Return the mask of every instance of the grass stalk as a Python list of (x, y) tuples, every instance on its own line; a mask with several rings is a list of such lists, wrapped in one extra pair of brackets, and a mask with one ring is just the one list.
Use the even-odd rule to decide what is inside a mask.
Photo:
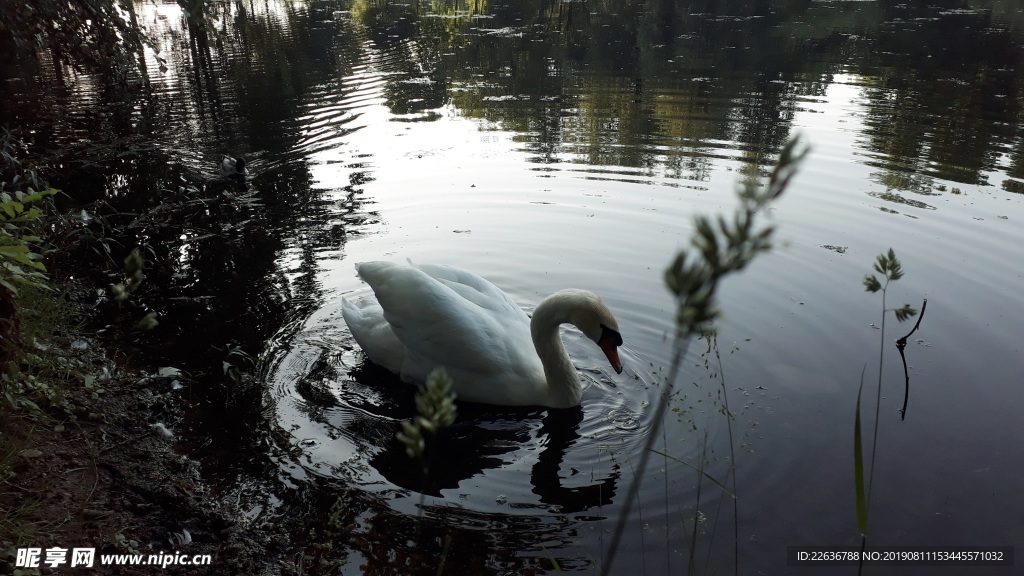
[(729, 446), (730, 465), (729, 469), (732, 481), (733, 492), (724, 491), (732, 496), (733, 512), (734, 572), (735, 576), (739, 576), (739, 564), (738, 499), (736, 495), (738, 491), (738, 485), (736, 475), (736, 463), (735, 446), (732, 422), (734, 417), (729, 405), (724, 368), (717, 343), (717, 336), (711, 336), (715, 339), (714, 350), (718, 365), (723, 402), (725, 412)]
[[(883, 368), (884, 364), (885, 334), (885, 313), (886, 291), (888, 283), (888, 278), (885, 285), (882, 290), (882, 313), (879, 357), (878, 376), (876, 391), (875, 417), (873, 427), (873, 431), (870, 466), (868, 472), (868, 477), (866, 491), (866, 505), (869, 505), (872, 493), (873, 479), (876, 466), (877, 445), (879, 433), (880, 413)], [(862, 535), (866, 537), (867, 531), (866, 521)]]
[[(864, 479), (864, 462), (861, 415), (861, 400), (864, 378), (863, 369), (858, 391), (854, 427), (854, 460), (856, 515), (858, 530), (861, 536), (861, 551), (865, 550), (868, 531), (869, 516), (876, 462), (879, 432), (882, 380), (884, 362), (886, 313), (890, 311), (894, 312), (897, 321), (902, 322), (916, 315), (917, 311), (908, 305), (892, 310), (886, 308), (887, 289), (890, 283), (900, 279), (903, 275), (902, 266), (891, 247), (887, 253), (878, 256), (873, 267), (884, 279), (884, 284), (873, 274), (865, 275), (863, 281), (866, 291), (873, 293), (882, 291), (882, 310), (878, 374), (875, 410), (870, 460), (866, 485)], [(863, 571), (863, 554), (862, 556), (859, 573)]]
[[(738, 193), (740, 204), (731, 221), (723, 217), (715, 219), (699, 216), (694, 219), (694, 233), (690, 241), (690, 251), (680, 251), (665, 273), (666, 284), (677, 300), (676, 323), (672, 356), (667, 376), (656, 406), (653, 424), (645, 440), (636, 472), (633, 477), (600, 570), (611, 575), (616, 553), (627, 522), (632, 512), (640, 480), (644, 474), (656, 440), (659, 436), (675, 383), (693, 335), (703, 333), (719, 315), (715, 300), (718, 286), (723, 277), (746, 267), (755, 257), (771, 248), (772, 227), (755, 229), (754, 218), (773, 201), (780, 197), (796, 172), (797, 165), (807, 155), (807, 147), (799, 147), (795, 137), (781, 150), (778, 162), (763, 185), (755, 180), (747, 181)], [(695, 550), (691, 550), (691, 568)]]
[(707, 429), (705, 428), (701, 444), (699, 463), (697, 470), (697, 487), (695, 499), (692, 530), (690, 536), (691, 539), (690, 546), (691, 553), (689, 557), (688, 568), (688, 574), (692, 576), (696, 574), (697, 542), (701, 512), (703, 477), (706, 473), (704, 470), (704, 464), (706, 460), (707, 440)]

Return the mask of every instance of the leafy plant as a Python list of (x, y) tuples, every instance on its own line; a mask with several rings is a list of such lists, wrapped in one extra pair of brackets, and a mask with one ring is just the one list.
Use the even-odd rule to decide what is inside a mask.
[(45, 274), (46, 270), (37, 247), (43, 241), (36, 233), (44, 213), (39, 206), (46, 197), (57, 193), (39, 179), (34, 170), (23, 170), (16, 153), (23, 145), (5, 127), (0, 134), (0, 149), (2, 156), (0, 187), (0, 367), (6, 372), (17, 369), (13, 363), (20, 340), (20, 330), (19, 307), (15, 300), (19, 293), (19, 287), (34, 287), (45, 290), (49, 290)]
[[(125, 278), (124, 282), (109, 285), (110, 291), (119, 305), (127, 301), (131, 293), (135, 291), (140, 287), (145, 276), (143, 270), (145, 262), (139, 249), (135, 247), (124, 260)], [(156, 328), (159, 324), (156, 311), (150, 310), (136, 322), (135, 329), (142, 331), (148, 331)]]
[[(0, 54), (14, 62), (29, 61), (43, 54), (49, 55), (56, 64), (53, 71), (60, 79), (63, 66), (72, 66), (78, 69), (86, 69), (123, 78), (127, 70), (137, 65), (131, 57), (141, 51), (142, 44), (155, 45), (135, 21), (131, 3), (118, 0), (35, 0), (31, 2), (5, 2), (0, 5), (0, 30), (5, 31), (0, 37)], [(126, 20), (125, 13), (132, 16)]]
[(862, 550), (865, 546), (868, 529), (868, 523), (877, 445), (882, 383), (882, 373), (885, 344), (885, 321), (887, 312), (893, 312), (898, 322), (902, 322), (917, 315), (917, 311), (907, 303), (900, 308), (886, 309), (886, 292), (890, 283), (901, 279), (904, 275), (901, 262), (897, 258), (894, 251), (891, 247), (886, 254), (879, 255), (873, 267), (876, 272), (884, 277), (884, 283), (874, 274), (866, 274), (863, 281), (866, 291), (873, 293), (882, 292), (882, 314), (877, 388), (874, 425), (870, 461), (865, 482), (865, 468), (862, 433), (861, 406), (861, 397), (864, 375), (862, 371), (860, 387), (858, 391), (854, 428), (854, 463), (856, 511), (858, 530), (862, 538)]
[(420, 458), (425, 474), (429, 472), (429, 459), (425, 457), (426, 447), (426, 438), (424, 434), (435, 435), (441, 430), (451, 425), (455, 420), (457, 411), (454, 403), (456, 396), (452, 388), (452, 381), (443, 366), (433, 370), (428, 376), (425, 383), (416, 394), (415, 401), (418, 415), (412, 419), (402, 422), (402, 430), (396, 434), (396, 438), (404, 445), (410, 458)]
[[(428, 439), (434, 440), (440, 431), (454, 423), (457, 413), (455, 402), (456, 398), (452, 380), (443, 367), (437, 367), (428, 376), (424, 384), (420, 388), (415, 397), (417, 416), (402, 423), (402, 430), (395, 435), (398, 441), (405, 446), (406, 452), (410, 458), (418, 459), (422, 467), (424, 479), (429, 478), (432, 450), (428, 450)], [(438, 567), (436, 572), (439, 576), (444, 573), (444, 568), (452, 542), (450, 534), (445, 539), (443, 549), (438, 559)], [(421, 491), (419, 511), (422, 517), (426, 493)], [(422, 526), (417, 523), (417, 540), (419, 540)]]
[[(0, 183), (0, 285), (14, 295), (18, 294), (17, 284), (33, 286), (46, 289), (46, 268), (42, 262), (42, 256), (37, 250), (36, 246), (44, 241), (34, 233), (45, 212), (37, 206), (46, 197), (54, 194), (58, 191), (49, 187), (39, 192), (30, 186), (27, 191), (15, 190), (9, 192), (4, 189), (7, 183)], [(15, 176), (14, 184), (18, 183), (20, 178)]]
[(305, 573), (304, 566), (312, 565), (318, 569), (313, 573), (340, 573), (341, 569), (347, 562), (343, 552), (344, 548), (338, 544), (349, 540), (354, 526), (352, 521), (356, 513), (347, 494), (343, 493), (335, 499), (324, 519), (317, 515), (314, 525), (308, 530), (309, 546), (309, 553), (301, 552), (295, 566), (295, 572), (301, 574)]
[(138, 248), (134, 248), (131, 252), (124, 260), (125, 272), (125, 281), (121, 283), (113, 284), (110, 287), (112, 294), (118, 302), (126, 301), (130, 293), (138, 289), (144, 278), (143, 268), (144, 266), (144, 260)]
[(224, 348), (213, 347), (213, 348), (224, 353), (224, 358), (222, 362), (223, 375), (227, 377), (237, 386), (241, 385), (245, 372), (240, 368), (239, 364), (244, 363), (254, 367), (255, 361), (250, 354), (246, 353), (238, 344), (228, 342)]
[(871, 274), (866, 275), (863, 282), (868, 292), (875, 293), (881, 290), (883, 294), (883, 313), (882, 322), (884, 331), (885, 312), (893, 311), (898, 321), (902, 322), (916, 315), (917, 311), (908, 304), (896, 309), (884, 309), (886, 292), (889, 282), (901, 279), (903, 275), (902, 265), (896, 257), (894, 251), (891, 247), (886, 254), (879, 255), (873, 268), (885, 278), (885, 284), (881, 283), (875, 275)]
[(690, 241), (691, 250), (680, 251), (665, 273), (665, 283), (676, 299), (676, 328), (672, 358), (669, 371), (656, 409), (654, 423), (647, 437), (639, 463), (611, 539), (600, 570), (609, 575), (619, 544), (634, 503), (638, 483), (644, 475), (654, 444), (658, 437), (681, 365), (693, 336), (706, 333), (720, 313), (717, 307), (716, 296), (720, 282), (727, 276), (744, 268), (758, 255), (770, 250), (774, 227), (755, 227), (755, 218), (772, 202), (781, 196), (795, 173), (799, 163), (809, 150), (794, 138), (787, 143), (780, 153), (778, 162), (763, 185), (760, 181), (748, 180), (738, 192), (739, 205), (731, 220), (721, 216), (715, 219), (698, 215), (694, 220), (694, 233)]

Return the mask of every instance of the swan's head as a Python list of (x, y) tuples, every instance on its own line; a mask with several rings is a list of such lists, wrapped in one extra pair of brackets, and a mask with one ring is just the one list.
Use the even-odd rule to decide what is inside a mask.
[(617, 348), (623, 344), (623, 339), (619, 332), (617, 323), (610, 309), (596, 294), (586, 291), (580, 290), (575, 292), (575, 297), (580, 305), (571, 313), (571, 320), (586, 336), (597, 344), (605, 354), (616, 373), (621, 373), (624, 368), (618, 356)]

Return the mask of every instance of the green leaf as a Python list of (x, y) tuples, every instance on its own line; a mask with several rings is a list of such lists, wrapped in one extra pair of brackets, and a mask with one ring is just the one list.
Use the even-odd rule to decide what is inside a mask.
[(18, 291), (15, 286), (10, 283), (4, 279), (0, 277), (0, 285), (7, 289), (12, 294), (16, 296), (18, 295)]
[(883, 275), (887, 275), (888, 263), (886, 259), (885, 259), (884, 255), (879, 255), (876, 260), (876, 262), (873, 267), (877, 272)]
[(877, 278), (873, 275), (866, 275), (863, 280), (866, 290), (873, 293), (881, 289), (882, 287)]
[(21, 221), (34, 221), (40, 219), (44, 213), (42, 211), (36, 208), (31, 208), (27, 211), (23, 213), (19, 219)]
[[(7, 257), (3, 263), (3, 267), (7, 269), (16, 279), (19, 276), (25, 276), (40, 277), (47, 271), (44, 265), (33, 258), (36, 255), (17, 254), (12, 256)], [(23, 269), (15, 262), (25, 265), (36, 270), (35, 272)]]
[(898, 321), (902, 322), (912, 317), (916, 316), (917, 312), (915, 309), (908, 304), (907, 304), (902, 307), (894, 310), (894, 312)]
[(51, 188), (49, 189), (21, 196), (19, 196), (19, 200), (25, 203), (30, 203), (42, 200), (46, 196), (53, 195), (57, 193), (56, 189)]
[(16, 276), (26, 276), (30, 274), (30, 272), (23, 270), (19, 265), (8, 262), (4, 262), (3, 267), (14, 274)]
[[(20, 284), (30, 286), (49, 292), (53, 292), (52, 288), (46, 284), (29, 279), (29, 276), (16, 276), (10, 279)], [(44, 279), (46, 278), (37, 273), (32, 273), (31, 277)]]

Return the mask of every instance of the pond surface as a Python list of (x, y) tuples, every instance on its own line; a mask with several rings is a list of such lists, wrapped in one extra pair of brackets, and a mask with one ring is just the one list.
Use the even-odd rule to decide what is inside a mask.
[[(1024, 542), (1023, 516), (1024, 338), (1021, 248), (1024, 238), (1024, 139), (1022, 135), (1024, 16), (1015, 2), (936, 2), (921, 8), (893, 2), (759, 2), (435, 4), (242, 2), (220, 5), (204, 30), (187, 26), (176, 3), (140, 4), (137, 9), (168, 60), (166, 73), (152, 60), (153, 95), (116, 108), (86, 78), (62, 97), (76, 104), (45, 132), (55, 148), (119, 136), (140, 151), (138, 163), (112, 159), (101, 182), (107, 200), (128, 193), (147, 161), (170, 165), (166, 186), (210, 172), (224, 152), (246, 155), (251, 175), (246, 201), (212, 239), (198, 224), (164, 244), (175, 296), (211, 299), (193, 327), (171, 303), (156, 305), (179, 331), (166, 332), (153, 361), (187, 366), (184, 350), (232, 336), (259, 360), (260, 409), (234, 413), (216, 401), (200, 402), (186, 432), (188, 450), (250, 506), (254, 525), (302, 509), (314, 519), (340, 499), (351, 508), (346, 574), (434, 573), (443, 550), (448, 573), (552, 573), (552, 557), (564, 572), (595, 573), (638, 474), (642, 477), (615, 561), (614, 573), (683, 573), (694, 545), (698, 573), (733, 572), (736, 537), (741, 574), (836, 573), (836, 569), (786, 566), (786, 547), (859, 545), (854, 509), (853, 430), (858, 388), (864, 370), (866, 431), (872, 430), (881, 342), (884, 354), (869, 545), (1014, 545)], [(622, 375), (575, 329), (562, 333), (585, 387), (581, 409), (562, 411), (460, 405), (460, 417), (439, 443), (427, 476), (393, 438), (413, 412), (413, 389), (365, 360), (340, 316), (341, 299), (366, 293), (352, 266), (361, 261), (407, 259), (468, 269), (494, 282), (529, 312), (548, 294), (568, 286), (593, 290), (614, 310), (624, 339)], [(797, 135), (812, 151), (766, 222), (777, 227), (776, 249), (723, 284), (717, 340), (691, 343), (657, 449), (646, 471), (637, 469), (672, 356), (674, 307), (661, 273), (693, 233), (693, 215), (732, 213), (737, 185), (769, 170), (786, 140)], [(886, 306), (929, 304), (906, 350), (909, 386), (893, 342), (913, 327), (888, 317), (882, 335), (882, 298), (861, 286), (877, 255), (893, 247), (907, 275), (887, 290)], [(936, 567), (887, 567), (872, 574), (931, 574)], [(693, 469), (701, 465), (739, 497), (734, 501)], [(723, 412), (726, 401), (734, 416), (730, 435)]]

